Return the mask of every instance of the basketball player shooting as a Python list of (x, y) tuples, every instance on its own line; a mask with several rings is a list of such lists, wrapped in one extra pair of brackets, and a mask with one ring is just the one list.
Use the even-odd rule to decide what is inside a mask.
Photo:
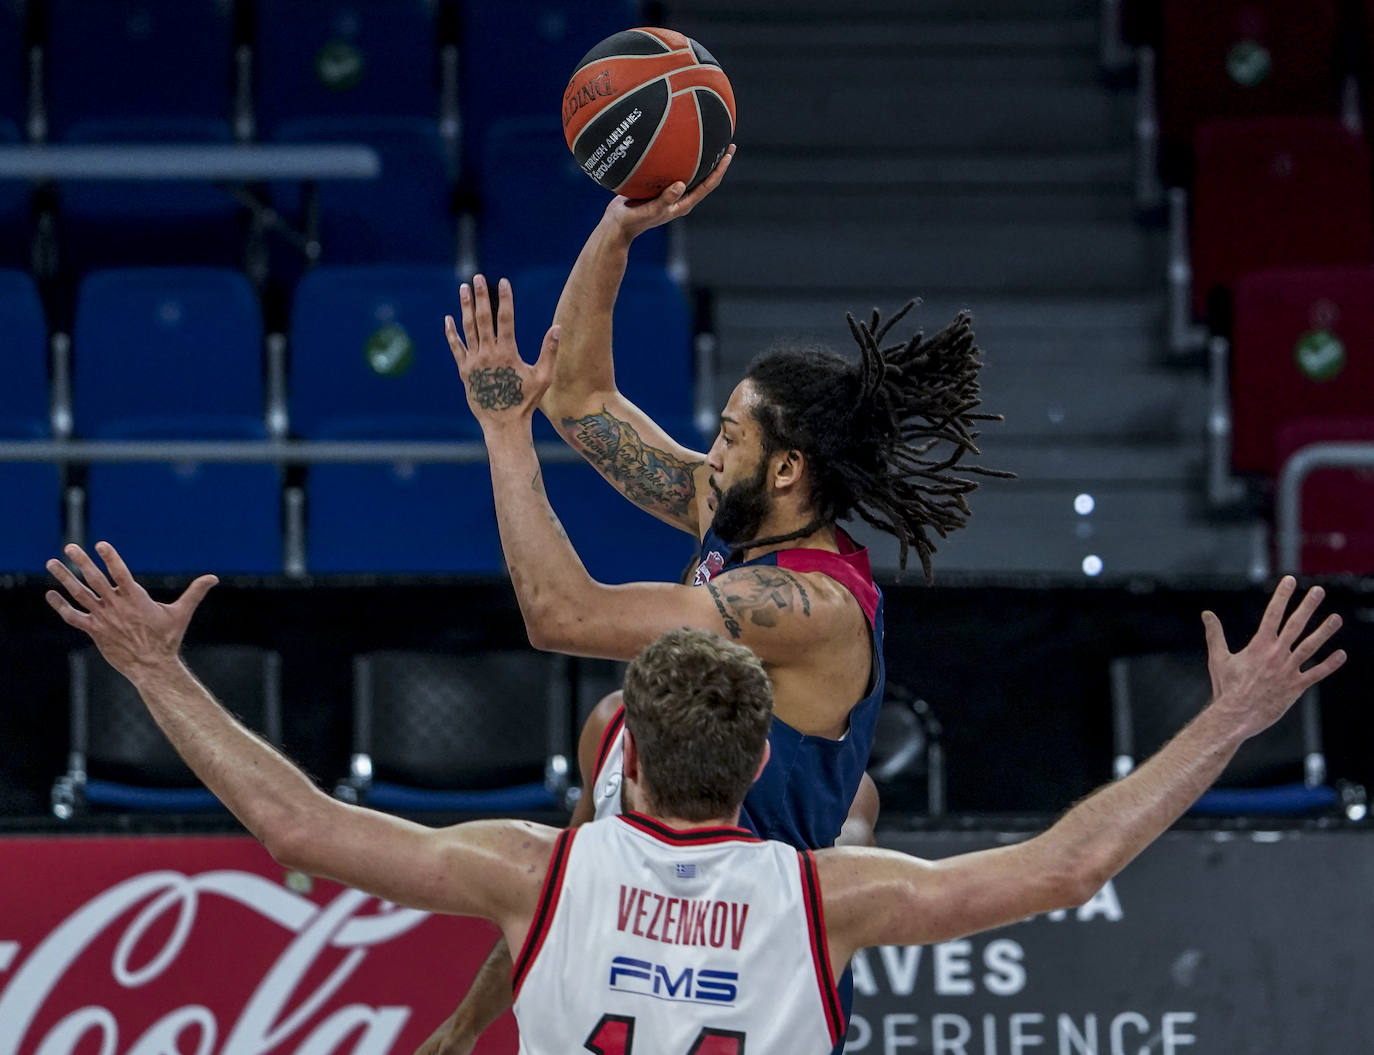
[[(76, 545), (65, 550), (82, 578), (55, 559), (47, 567), (66, 592), (50, 591), (46, 599), (66, 623), (88, 634), (103, 656), (134, 684), (153, 716), (187, 764), (285, 868), (336, 880), (402, 906), (492, 919), (518, 955), (514, 979), (522, 1053), (543, 1055), (583, 1048), (600, 1053), (776, 1052), (821, 1055), (843, 1040), (843, 1020), (833, 979), (861, 946), (932, 944), (1084, 902), (1162, 832), (1216, 779), (1242, 742), (1277, 721), (1303, 691), (1343, 665), (1341, 650), (1303, 670), (1341, 624), (1334, 614), (1306, 635), (1323, 593), (1315, 586), (1285, 619), (1296, 581), (1281, 580), (1250, 643), (1232, 655), (1215, 615), (1203, 613), (1213, 694), (1208, 706), (1150, 761), (1074, 807), (1048, 831), (1025, 842), (932, 862), (880, 849), (844, 847), (810, 853), (738, 828), (741, 800), (767, 762), (772, 701), (769, 678), (755, 653), (706, 630), (672, 629), (631, 662), (624, 686), (626, 814), (565, 831), (523, 821), (485, 820), (437, 830), (335, 800), (221, 707), (180, 660), (180, 645), (190, 619), (216, 580), (202, 575), (171, 605), (154, 602), (108, 543), (96, 544), (105, 571)], [(680, 998), (664, 1002), (653, 990), (662, 981)]]
[[(729, 396), (710, 452), (695, 452), (677, 443), (615, 388), (610, 324), (631, 243), (640, 233), (685, 215), (719, 185), (733, 157), (733, 147), (707, 179), (689, 194), (680, 182), (649, 202), (614, 198), (574, 264), (555, 312), (554, 329), (535, 368), (525, 367), (514, 348), (512, 289), (501, 279), (494, 322), (488, 285), (480, 275), (461, 290), (462, 333), (450, 318), (445, 329), (486, 439), (503, 548), (531, 642), (535, 647), (577, 655), (626, 660), (661, 632), (683, 625), (716, 631), (756, 652), (773, 680), (777, 715), (770, 734), (774, 761), (746, 797), (744, 823), (758, 834), (807, 849), (834, 845), (861, 787), (884, 689), (882, 595), (873, 581), (867, 554), (837, 523), (854, 516), (899, 538), (902, 566), (913, 548), (929, 577), (934, 534), (944, 536), (966, 524), (977, 475), (1009, 475), (963, 462), (977, 455), (980, 358), (967, 315), (932, 336), (889, 337), (907, 309), (890, 319), (848, 320), (859, 361), (808, 348), (774, 352), (757, 360)], [(701, 550), (693, 584), (604, 585), (589, 578), (543, 493), (528, 421), (536, 403), (575, 449), (632, 503), (697, 539)], [(474, 988), (418, 1055), (462, 1055), (509, 1001), (510, 954), (498, 945)], [(581, 742), (595, 741), (610, 708), (599, 708)], [(540, 397), (527, 390), (537, 373)]]

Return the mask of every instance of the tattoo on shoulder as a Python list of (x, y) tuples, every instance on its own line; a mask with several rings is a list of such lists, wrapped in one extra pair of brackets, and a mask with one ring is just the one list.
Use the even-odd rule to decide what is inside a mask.
[(471, 389), (474, 402), (481, 408), (489, 410), (505, 410), (520, 405), (524, 398), (522, 380), (512, 366), (476, 368), (469, 374), (468, 383)]
[(738, 621), (730, 614), (717, 588), (709, 581), (704, 584), (713, 600), (726, 628), (734, 639), (738, 639), (742, 632)]
[(684, 461), (667, 452), (647, 445), (629, 422), (617, 418), (604, 408), (601, 412), (583, 418), (562, 418), (562, 428), (569, 441), (585, 455), (589, 461), (621, 489), (627, 498), (644, 508), (678, 516), (689, 516), (696, 493), (694, 472), (704, 463), (700, 461)]
[[(802, 616), (809, 616), (811, 611), (810, 598), (803, 581), (792, 572), (772, 566), (758, 566), (746, 568), (717, 579), (725, 606), (740, 620), (747, 620), (753, 625), (765, 628), (777, 627), (785, 613), (799, 610)], [(717, 606), (722, 605), (718, 595)]]

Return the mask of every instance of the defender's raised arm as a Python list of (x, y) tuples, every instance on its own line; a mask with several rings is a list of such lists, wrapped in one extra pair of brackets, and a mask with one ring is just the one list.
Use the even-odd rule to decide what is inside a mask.
[(1274, 724), (1308, 688), (1342, 667), (1347, 655), (1338, 649), (1310, 667), (1306, 666), (1342, 624), (1334, 613), (1303, 636), (1325, 593), (1313, 586), (1286, 620), (1283, 615), (1297, 585), (1291, 576), (1279, 582), (1252, 640), (1238, 653), (1230, 653), (1218, 618), (1204, 611), (1212, 701), (1160, 751), (1125, 778), (1104, 787), (1075, 806), (1047, 831), (1022, 843), (929, 862), (890, 851), (848, 849), (817, 854), (833, 961), (840, 967), (856, 949), (867, 945), (936, 943), (1085, 902), (1180, 817), (1219, 776), (1244, 741)]

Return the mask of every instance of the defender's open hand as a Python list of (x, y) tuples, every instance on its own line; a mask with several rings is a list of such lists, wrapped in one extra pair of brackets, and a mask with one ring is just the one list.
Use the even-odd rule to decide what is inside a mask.
[(70, 600), (57, 590), (47, 591), (46, 600), (66, 623), (88, 634), (108, 662), (136, 684), (138, 673), (176, 659), (189, 621), (206, 594), (219, 580), (211, 574), (195, 579), (177, 600), (168, 605), (154, 601), (135, 579), (113, 546), (101, 541), (94, 547), (109, 571), (109, 578), (80, 546), (68, 545), (63, 552), (81, 572), (81, 580), (57, 558), (48, 561), (46, 567), (69, 594)]
[(1344, 665), (1346, 652), (1336, 650), (1309, 669), (1303, 668), (1342, 625), (1341, 616), (1331, 613), (1309, 634), (1302, 636), (1325, 596), (1321, 586), (1312, 586), (1286, 620), (1284, 614), (1297, 586), (1293, 576), (1285, 576), (1278, 584), (1266, 608), (1259, 627), (1249, 643), (1237, 653), (1230, 653), (1219, 618), (1209, 610), (1203, 613), (1214, 704), (1236, 714), (1247, 736), (1253, 736), (1276, 722), (1305, 691)]
[(482, 426), (529, 419), (543, 394), (551, 384), (559, 338), (558, 327), (551, 327), (545, 336), (538, 359), (532, 366), (521, 359), (515, 339), (512, 288), (507, 278), (499, 281), (499, 305), (494, 327), (488, 290), (484, 276), (477, 274), (471, 287), (464, 282), (460, 291), (463, 338), (459, 337), (453, 316), (445, 316), (445, 332), (465, 387), (469, 405)]

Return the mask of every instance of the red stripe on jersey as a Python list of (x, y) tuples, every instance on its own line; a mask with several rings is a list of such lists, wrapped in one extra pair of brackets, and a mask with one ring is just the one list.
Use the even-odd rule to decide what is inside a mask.
[(598, 779), (615, 738), (624, 724), (625, 711), (623, 704), (615, 713), (607, 725), (602, 735), (598, 750), (592, 777), (593, 782)]
[(776, 552), (777, 566), (797, 573), (820, 572), (837, 581), (852, 593), (861, 606), (871, 627), (875, 621), (880, 594), (873, 581), (867, 550), (859, 546), (841, 529), (837, 534), (840, 553), (810, 548), (783, 549)]
[(845, 1032), (845, 1026), (841, 1003), (831, 968), (819, 882), (816, 875), (814, 859), (810, 851), (799, 851), (798, 856), (814, 964), (832, 1045), (838, 1045)]
[(677, 829), (671, 828), (654, 819), (642, 814), (628, 812), (620, 815), (619, 819), (663, 842), (673, 845), (698, 845), (728, 842), (761, 842), (759, 836), (743, 828), (720, 826), (691, 829)]
[(546, 938), (560, 896), (572, 840), (578, 829), (567, 829), (557, 837), (547, 873), (536, 907), (529, 931), (515, 964), (512, 975), (513, 991), (517, 997), (524, 981)]

